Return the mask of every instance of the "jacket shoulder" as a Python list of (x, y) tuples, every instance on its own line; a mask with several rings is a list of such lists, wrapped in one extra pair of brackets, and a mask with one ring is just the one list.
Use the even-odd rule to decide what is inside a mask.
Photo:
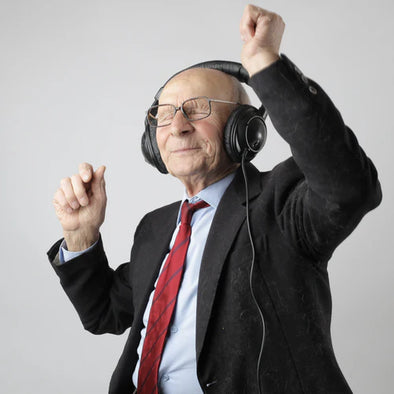
[(153, 221), (160, 220), (168, 219), (169, 216), (174, 215), (178, 212), (181, 201), (180, 200), (170, 204), (160, 207), (149, 212), (144, 216), (143, 220)]

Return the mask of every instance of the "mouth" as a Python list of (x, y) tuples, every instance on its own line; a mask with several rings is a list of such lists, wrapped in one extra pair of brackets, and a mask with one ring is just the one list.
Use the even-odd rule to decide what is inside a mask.
[(180, 148), (171, 150), (171, 153), (174, 154), (185, 154), (189, 153), (193, 151), (199, 150), (201, 148), (193, 147), (189, 147), (187, 148)]

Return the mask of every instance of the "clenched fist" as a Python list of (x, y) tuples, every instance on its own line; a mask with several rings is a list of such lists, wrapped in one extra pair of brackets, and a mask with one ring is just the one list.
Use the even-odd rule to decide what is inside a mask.
[(246, 5), (240, 24), (240, 30), (241, 38), (244, 42), (241, 55), (241, 62), (251, 76), (263, 69), (267, 67), (279, 58), (279, 50), (285, 26), (284, 22), (280, 16), (276, 14), (253, 5)]
[(61, 180), (60, 187), (56, 192), (54, 196), (53, 202), (57, 216), (62, 226), (64, 237), (69, 251), (81, 251), (89, 247), (97, 241), (99, 237), (99, 230), (104, 220), (107, 199), (106, 194), (104, 177), (105, 167), (101, 166), (95, 172), (89, 163), (83, 163), (79, 165), (79, 172), (71, 177), (65, 178)]

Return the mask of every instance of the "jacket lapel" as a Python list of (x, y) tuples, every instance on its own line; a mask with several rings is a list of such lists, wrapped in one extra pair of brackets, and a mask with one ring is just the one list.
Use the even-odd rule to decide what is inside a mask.
[[(166, 254), (168, 253), (170, 241), (176, 225), (176, 220), (178, 212), (180, 201), (174, 203), (162, 210), (157, 210), (152, 214), (153, 218), (149, 221), (157, 225), (148, 225), (146, 230), (139, 237), (138, 244), (140, 248), (136, 252), (138, 256), (132, 256), (131, 260), (139, 261), (143, 261), (143, 267), (139, 267), (133, 271), (133, 282), (135, 305), (137, 316), (142, 316), (144, 312), (148, 299), (159, 273), (161, 265)], [(159, 227), (156, 223), (160, 223)]]
[[(199, 278), (197, 304), (196, 341), (196, 355), (198, 360), (200, 355), (206, 333), (219, 280), (226, 257), (234, 241), (234, 239), (241, 225), (246, 220), (245, 203), (245, 190), (244, 181), (241, 169), (239, 169), (233, 181), (224, 194), (219, 205), (211, 226), (202, 259)], [(253, 199), (260, 191), (260, 185), (258, 180), (259, 172), (253, 165), (247, 164), (246, 168), (249, 184), (249, 200)]]

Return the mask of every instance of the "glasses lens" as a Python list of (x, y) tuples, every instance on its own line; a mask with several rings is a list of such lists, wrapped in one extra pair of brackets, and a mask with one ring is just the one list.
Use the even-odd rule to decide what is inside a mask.
[(148, 112), (148, 121), (150, 125), (158, 127), (170, 125), (175, 113), (175, 107), (170, 104), (164, 104), (162, 105), (152, 106)]
[(183, 111), (188, 119), (192, 121), (201, 119), (205, 118), (209, 116), (211, 111), (210, 108), (210, 103), (207, 97), (198, 97), (197, 98), (193, 98), (185, 101), (182, 106)]

